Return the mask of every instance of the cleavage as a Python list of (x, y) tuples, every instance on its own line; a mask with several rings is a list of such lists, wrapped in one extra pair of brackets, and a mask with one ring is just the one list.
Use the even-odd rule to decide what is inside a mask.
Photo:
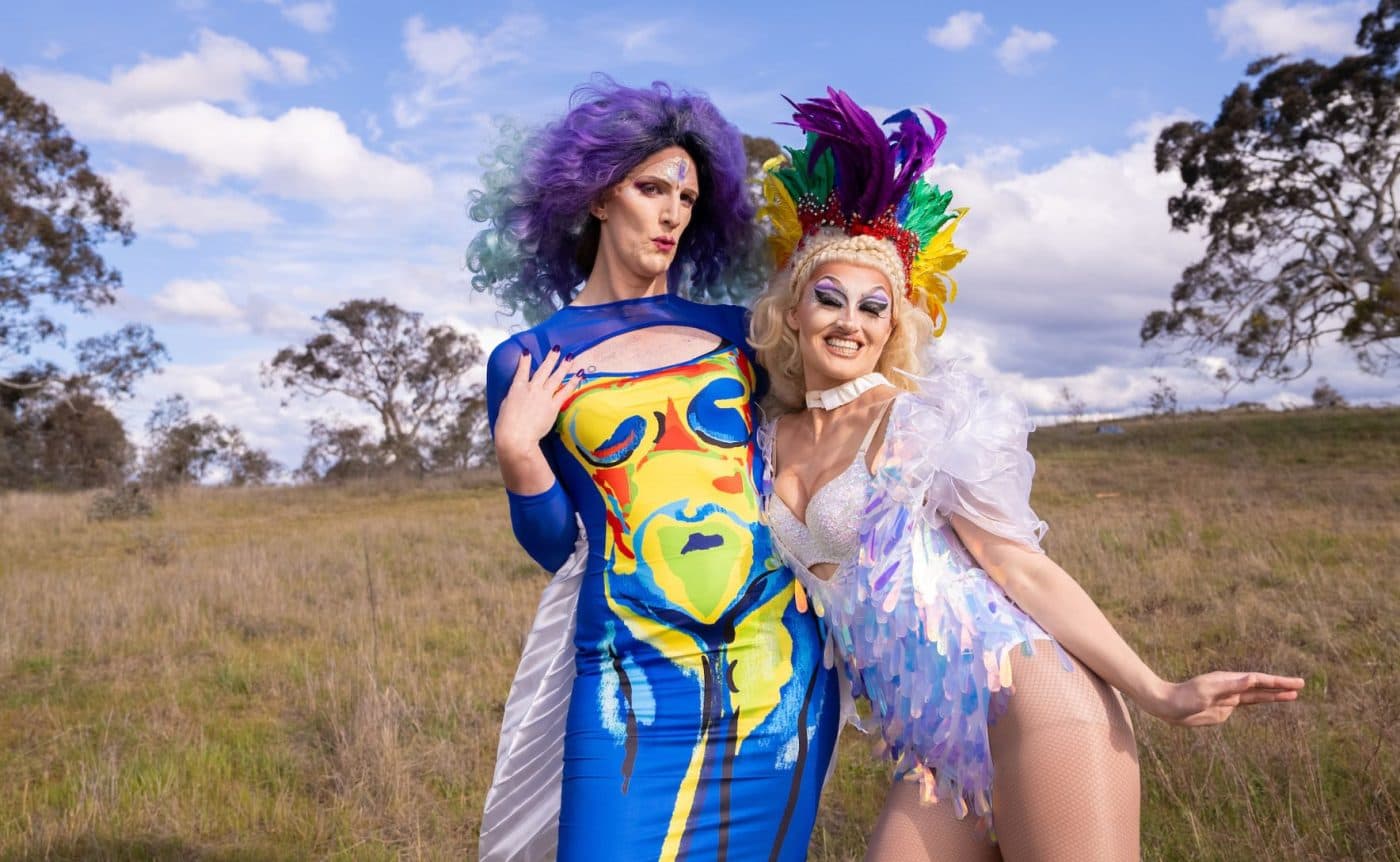
[(809, 516), (821, 497), (830, 490), (834, 490), (847, 476), (853, 469), (858, 467), (866, 472), (861, 453), (857, 453), (845, 469), (821, 485), (809, 496), (802, 515), (798, 517), (796, 512), (779, 496), (779, 500), (806, 530)]

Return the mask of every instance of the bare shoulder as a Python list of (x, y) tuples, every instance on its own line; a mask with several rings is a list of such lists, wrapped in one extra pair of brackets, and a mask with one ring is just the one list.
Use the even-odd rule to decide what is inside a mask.
[(873, 472), (879, 459), (897, 401), (908, 393), (890, 385), (887, 393), (882, 392), (880, 398), (871, 408), (876, 412), (870, 421), (877, 423), (866, 452), (866, 465)]
[(790, 450), (793, 444), (798, 440), (797, 427), (803, 420), (804, 411), (799, 410), (777, 414), (772, 420), (772, 431), (774, 446), (781, 452)]

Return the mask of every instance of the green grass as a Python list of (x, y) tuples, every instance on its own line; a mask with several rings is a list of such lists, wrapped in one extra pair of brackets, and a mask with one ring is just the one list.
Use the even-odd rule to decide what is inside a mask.
[[(154, 519), (92, 524), (84, 515), (90, 495), (0, 495), (0, 859), (471, 859), (506, 690), (544, 578), (513, 543), (499, 486), (475, 476), (458, 483), (358, 485), (335, 488), (189, 489), (159, 500)], [(1249, 711), (1218, 730), (1175, 729), (1135, 712), (1144, 787), (1143, 842), (1147, 859), (1399, 859), (1400, 625), (1400, 410), (1353, 410), (1280, 414), (1214, 414), (1122, 422), (1126, 435), (1098, 436), (1087, 426), (1050, 427), (1032, 436), (1039, 469), (1034, 503), (1052, 526), (1047, 548), (1084, 584), (1154, 668), (1176, 678), (1218, 667), (1259, 667), (1304, 675), (1309, 685), (1299, 703)], [(814, 860), (858, 859), (889, 779), (857, 733), (847, 733), (811, 847)]]

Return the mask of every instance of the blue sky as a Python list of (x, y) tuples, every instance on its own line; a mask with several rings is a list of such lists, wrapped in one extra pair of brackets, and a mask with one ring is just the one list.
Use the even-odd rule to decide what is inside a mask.
[[(564, 110), (571, 89), (599, 70), (630, 84), (659, 79), (707, 92), (742, 130), (795, 144), (779, 94), (802, 98), (839, 85), (875, 112), (922, 104), (945, 116), (952, 128), (933, 175), (973, 211), (958, 236), (970, 249), (945, 346), (1020, 394), (1038, 414), (1054, 414), (1062, 385), (1102, 412), (1141, 409), (1160, 374), (1176, 385), (1184, 403), (1218, 404), (1221, 393), (1177, 357), (1138, 347), (1141, 316), (1162, 304), (1181, 268), (1199, 253), (1199, 239), (1169, 232), (1164, 203), (1176, 184), (1152, 171), (1151, 142), (1164, 121), (1181, 117), (1210, 118), (1252, 57), (1280, 51), (1331, 59), (1348, 50), (1366, 3), (1223, 0), (1163, 4), (1002, 2), (994, 4), (886, 2), (859, 19), (850, 3), (808, 3), (783, 14), (774, 4), (484, 3), (353, 4), (328, 0), (172, 0), (166, 3), (11, 3), (0, 24), (0, 63), (53, 108), (129, 202), (139, 239), (108, 252), (126, 277), (121, 303), (75, 325), (75, 332), (105, 330), (126, 319), (148, 320), (171, 349), (172, 364), (117, 410), (135, 433), (155, 400), (174, 391), (230, 422), (286, 463), (298, 461), (308, 418), (361, 416), (350, 403), (281, 404), (279, 393), (260, 387), (258, 365), (311, 331), (311, 316), (349, 298), (378, 296), (479, 334), (489, 349), (513, 324), (467, 288), (461, 252), (474, 230), (463, 209), (500, 117), (535, 124)], [(1305, 380), (1237, 389), (1230, 396), (1281, 405), (1305, 400), (1320, 373), (1354, 400), (1395, 400), (1395, 383), (1359, 373), (1344, 352), (1328, 349)]]

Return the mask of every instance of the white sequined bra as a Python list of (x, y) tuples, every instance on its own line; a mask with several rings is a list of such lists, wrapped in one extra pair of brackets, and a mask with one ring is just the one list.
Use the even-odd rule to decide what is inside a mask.
[(770, 496), (770, 527), (780, 543), (810, 571), (813, 566), (825, 563), (839, 565), (857, 552), (862, 509), (869, 492), (871, 477), (866, 465), (866, 453), (883, 419), (886, 407), (880, 413), (872, 423), (849, 466), (841, 473), (818, 489), (811, 497), (806, 510), (806, 523), (800, 520), (774, 491)]

